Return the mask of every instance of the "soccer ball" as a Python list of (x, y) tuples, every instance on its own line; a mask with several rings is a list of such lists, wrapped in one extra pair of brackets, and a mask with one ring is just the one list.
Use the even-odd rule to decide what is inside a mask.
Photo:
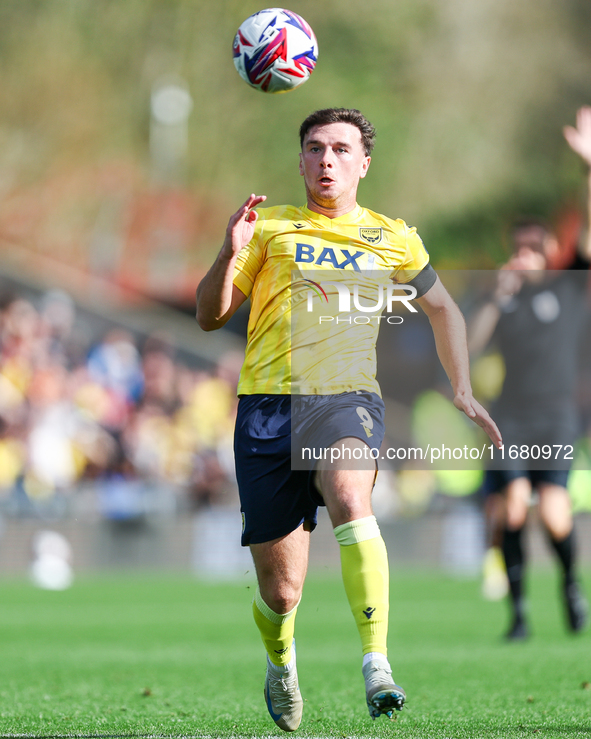
[(309, 25), (302, 17), (291, 11), (279, 8), (272, 8), (259, 11), (245, 20), (239, 28), (234, 39), (233, 48), (234, 64), (241, 77), (253, 87), (261, 91), (271, 93), (286, 92), (296, 88), (307, 80), (314, 69), (318, 55), (318, 46), (314, 33)]

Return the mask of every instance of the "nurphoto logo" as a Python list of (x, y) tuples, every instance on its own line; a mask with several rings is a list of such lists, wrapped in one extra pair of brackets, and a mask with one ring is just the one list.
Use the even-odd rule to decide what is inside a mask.
[[(312, 313), (329, 303), (329, 293), (336, 293), (338, 300), (338, 314), (349, 314), (353, 312), (365, 314), (376, 314), (372, 316), (355, 316), (355, 323), (368, 323), (373, 319), (379, 323), (385, 316), (380, 315), (384, 310), (388, 313), (392, 313), (395, 304), (402, 304), (409, 312), (418, 313), (411, 301), (417, 296), (417, 289), (413, 285), (397, 284), (391, 283), (386, 286), (380, 284), (371, 286), (371, 298), (368, 296), (370, 289), (367, 285), (360, 290), (360, 286), (356, 283), (352, 288), (343, 282), (329, 280), (318, 282), (305, 278), (292, 284), (292, 289), (299, 285), (307, 287), (306, 312)], [(320, 315), (318, 323), (338, 322), (351, 322), (351, 316)], [(387, 323), (403, 323), (402, 315), (387, 316)]]

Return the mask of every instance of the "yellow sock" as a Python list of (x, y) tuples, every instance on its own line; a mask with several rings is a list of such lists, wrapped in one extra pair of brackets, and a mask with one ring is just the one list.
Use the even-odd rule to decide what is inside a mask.
[(278, 666), (287, 664), (291, 658), (297, 606), (286, 614), (278, 614), (271, 610), (264, 601), (257, 586), (255, 598), (253, 602), (253, 609), (254, 619), (260, 632), (266, 650), (272, 663)]
[(340, 546), (342, 573), (346, 594), (361, 637), (363, 653), (378, 652), (387, 655), (387, 644), (389, 597), (389, 572), (386, 548), (375, 517), (371, 516), (338, 526), (333, 530)]

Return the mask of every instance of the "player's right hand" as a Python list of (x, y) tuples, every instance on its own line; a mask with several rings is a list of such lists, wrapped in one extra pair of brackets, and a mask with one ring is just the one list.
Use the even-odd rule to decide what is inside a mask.
[(501, 267), (497, 275), (497, 283), (493, 298), (496, 305), (501, 305), (509, 301), (512, 296), (520, 291), (524, 280), (523, 268), (519, 269), (513, 259)]
[(455, 407), (459, 410), (463, 412), (473, 421), (484, 430), (495, 446), (500, 449), (503, 443), (501, 434), (496, 424), (487, 411), (478, 401), (476, 401), (470, 392), (469, 394), (464, 393), (460, 393), (456, 395), (453, 401)]
[(254, 229), (258, 215), (253, 209), (258, 205), (266, 200), (266, 195), (258, 196), (253, 193), (247, 199), (237, 212), (230, 217), (226, 231), (226, 235), (222, 251), (226, 256), (230, 258), (234, 256), (249, 243), (252, 238), (254, 233)]

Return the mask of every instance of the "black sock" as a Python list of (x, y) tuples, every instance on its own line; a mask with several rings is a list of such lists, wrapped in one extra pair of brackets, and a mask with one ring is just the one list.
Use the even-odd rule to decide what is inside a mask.
[(523, 582), (525, 558), (522, 543), (522, 534), (523, 528), (515, 530), (504, 529), (502, 548), (506, 566), (509, 585), (509, 591), (516, 621), (524, 621), (524, 586)]
[(574, 570), (575, 554), (576, 550), (575, 543), (574, 528), (566, 537), (560, 540), (556, 540), (550, 536), (550, 542), (557, 555), (563, 570), (565, 586), (572, 583), (574, 579)]

